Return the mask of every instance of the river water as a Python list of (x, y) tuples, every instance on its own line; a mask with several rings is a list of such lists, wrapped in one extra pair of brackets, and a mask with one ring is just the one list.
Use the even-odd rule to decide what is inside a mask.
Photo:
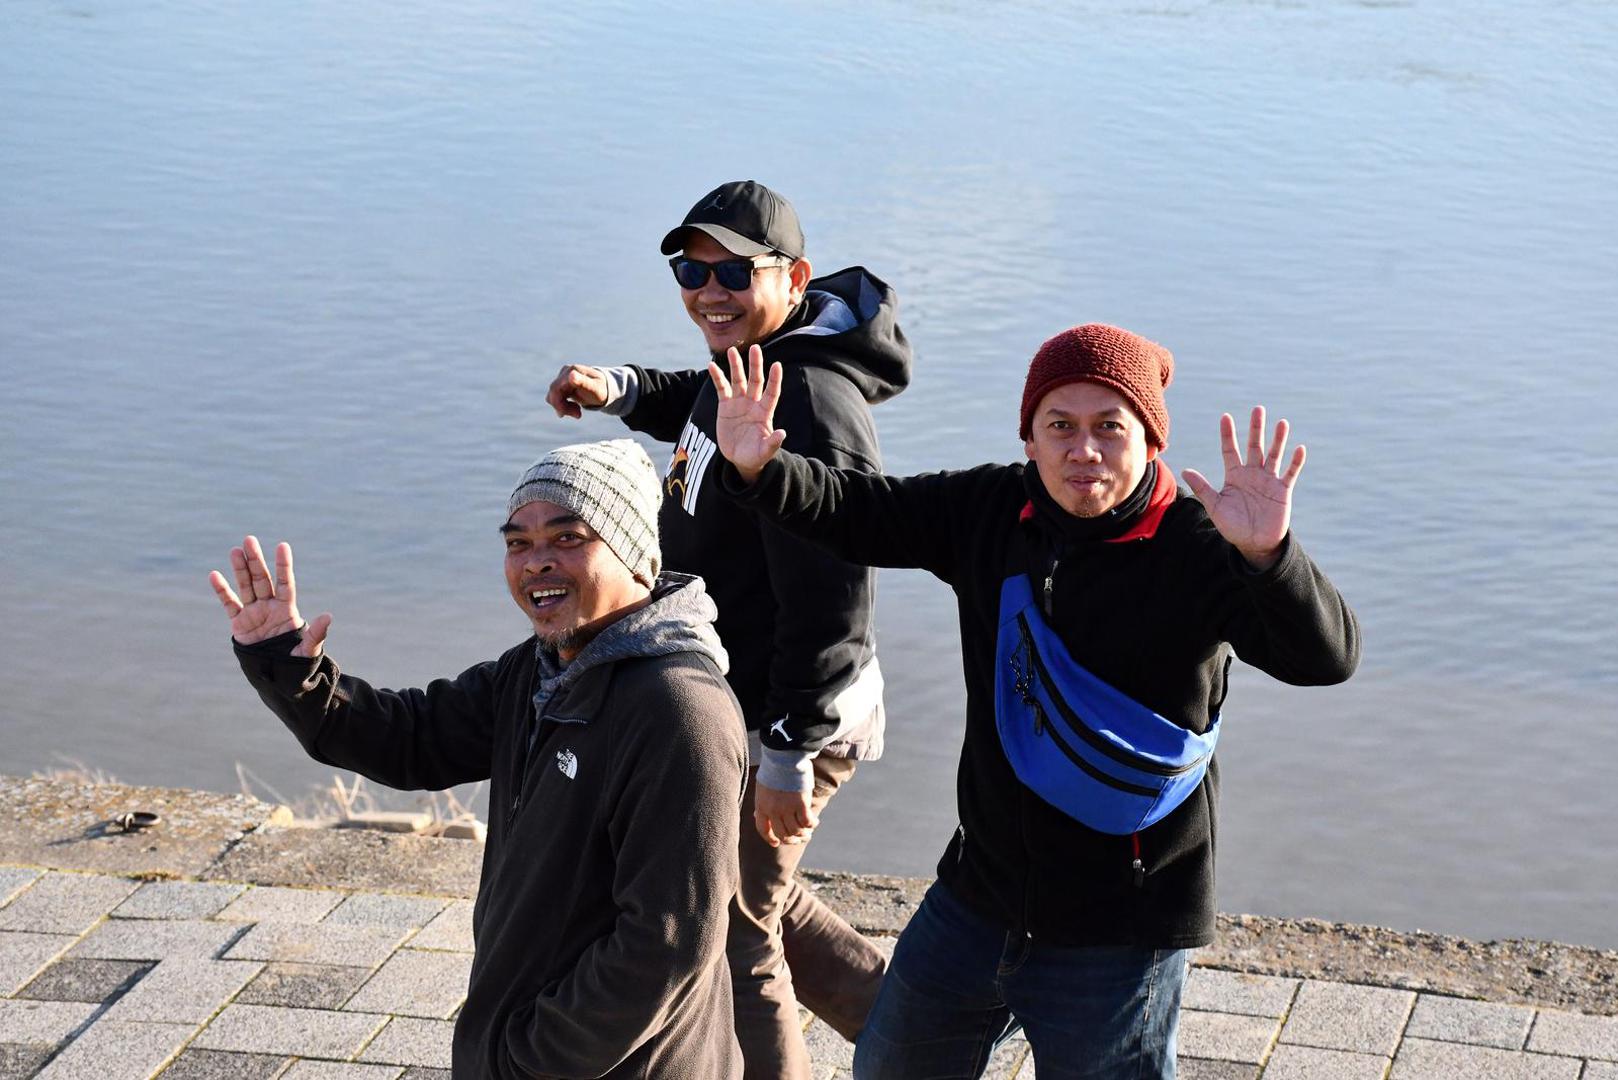
[[(1309, 445), (1295, 532), (1361, 614), (1366, 641), (1363, 669), (1346, 687), (1292, 691), (1238, 666), (1222, 742), (1221, 907), (1490, 936), (1539, 936), (1618, 948), (1618, 792), (1608, 755), (1618, 736), (1617, 422), (1618, 258), (1618, 7), (1602, 2), (952, 2), (656, 5), (396, 2), (241, 4), (15, 0), (0, 18), (0, 772), (25, 773), (77, 761), (128, 782), (235, 789), (237, 762), (289, 799), (326, 779), (243, 685), (205, 575), (246, 532), (295, 542), (306, 611), (333, 611), (332, 654), (382, 685), (413, 684), (498, 653), (525, 632), (503, 589), (496, 525), (515, 476), (552, 444), (619, 433), (611, 419), (555, 420), (541, 395), (562, 361), (691, 366), (702, 354), (655, 244), (699, 194), (725, 179), (756, 176), (795, 200), (820, 270), (861, 262), (896, 286), (918, 359), (913, 387), (877, 412), (889, 470), (899, 473), (1019, 458), (1015, 413), (1026, 359), (1056, 329), (1096, 319), (1142, 331), (1177, 352), (1170, 465), (1219, 474), (1217, 415), (1263, 401)], [(817, 866), (927, 874), (950, 832), (962, 703), (951, 595), (921, 573), (882, 573), (879, 641), (890, 683), (890, 751), (838, 797), (807, 860)]]

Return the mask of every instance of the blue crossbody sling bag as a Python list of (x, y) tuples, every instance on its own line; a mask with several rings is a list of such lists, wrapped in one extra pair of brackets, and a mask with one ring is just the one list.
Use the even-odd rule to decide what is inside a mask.
[(1199, 735), (1170, 721), (1106, 683), (1075, 661), (1041, 614), (1027, 575), (1009, 577), (1002, 588), (996, 659), (996, 720), (1000, 741), (1018, 779), (1047, 802), (1088, 827), (1107, 834), (1128, 835), (1150, 826), (1178, 807), (1200, 784), (1216, 746), (1220, 718), (1216, 712), (1207, 732)]

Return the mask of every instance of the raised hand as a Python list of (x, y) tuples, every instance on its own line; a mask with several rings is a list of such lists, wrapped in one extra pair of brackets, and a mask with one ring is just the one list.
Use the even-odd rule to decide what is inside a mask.
[(331, 614), (323, 613), (306, 625), (298, 613), (291, 546), (283, 541), (277, 546), (275, 575), (272, 581), (262, 549), (256, 537), (248, 535), (242, 546), (231, 549), (230, 558), (240, 596), (219, 571), (211, 571), (209, 580), (231, 621), (232, 635), (239, 644), (249, 645), (301, 628), (302, 638), (292, 655), (311, 657), (320, 656), (323, 641), (331, 623)]
[(582, 416), (582, 408), (598, 408), (606, 403), (607, 389), (607, 378), (599, 369), (583, 365), (570, 364), (562, 367), (547, 391), (546, 400), (558, 417), (578, 418)]
[(1280, 469), (1290, 427), (1285, 419), (1278, 421), (1267, 454), (1264, 449), (1266, 422), (1264, 406), (1256, 406), (1251, 413), (1245, 462), (1238, 448), (1233, 417), (1228, 413), (1221, 416), (1222, 453), (1225, 473), (1223, 487), (1216, 491), (1203, 475), (1193, 469), (1182, 470), (1182, 477), (1206, 509), (1219, 534), (1239, 550), (1248, 563), (1256, 569), (1268, 569), (1279, 557), (1279, 548), (1289, 529), (1292, 491), (1306, 460), (1305, 446), (1296, 446), (1283, 473)]
[(773, 428), (773, 413), (781, 395), (782, 369), (779, 361), (771, 364), (767, 380), (764, 373), (762, 348), (755, 344), (749, 348), (747, 371), (743, 370), (741, 356), (734, 346), (727, 351), (730, 373), (729, 380), (715, 362), (709, 361), (708, 370), (719, 397), (716, 427), (716, 435), (720, 451), (737, 469), (749, 484), (755, 481), (764, 466), (771, 460), (786, 438), (786, 431)]

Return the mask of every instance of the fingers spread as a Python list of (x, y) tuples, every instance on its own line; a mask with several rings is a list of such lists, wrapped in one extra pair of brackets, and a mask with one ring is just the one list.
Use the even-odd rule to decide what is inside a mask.
[(1283, 418), (1277, 422), (1273, 439), (1267, 457), (1267, 465), (1271, 472), (1279, 472), (1289, 432), (1289, 425), (1287, 420)]
[(765, 382), (763, 364), (763, 351), (759, 345), (755, 344), (749, 347), (748, 356), (748, 373), (751, 395), (755, 400), (759, 400), (763, 397), (765, 390)]
[(230, 561), (240, 595), (246, 604), (252, 602), (255, 598), (251, 575), (248, 569), (246, 553), (242, 547), (234, 547), (230, 553)]
[(1264, 465), (1263, 442), (1266, 424), (1264, 407), (1260, 405), (1253, 408), (1250, 418), (1247, 449), (1247, 463), (1251, 465)]
[(1223, 463), (1227, 474), (1241, 467), (1243, 463), (1236, 441), (1234, 418), (1228, 413), (1223, 413), (1220, 420), (1221, 448)]
[(210, 583), (228, 615), (233, 618), (242, 611), (244, 606), (221, 573), (217, 571), (211, 571), (209, 577)]
[(1205, 477), (1199, 472), (1193, 469), (1187, 468), (1181, 470), (1181, 476), (1196, 498), (1206, 507), (1210, 505), (1210, 501), (1216, 497), (1216, 493)]
[(708, 367), (708, 372), (720, 401), (728, 401), (733, 395), (731, 384), (717, 363), (710, 360)]
[(739, 351), (735, 347), (731, 347), (727, 351), (732, 389), (733, 394), (740, 396), (748, 396), (748, 386), (747, 377)]
[(1294, 450), (1290, 464), (1285, 473), (1281, 478), (1288, 490), (1294, 485), (1304, 466), (1306, 457), (1306, 447), (1300, 444)]
[(289, 543), (281, 542), (276, 549), (276, 590), (289, 604), (294, 601), (295, 593), (292, 550)]
[(256, 598), (266, 600), (275, 598), (274, 588), (269, 575), (269, 570), (261, 547), (256, 537), (249, 535), (244, 542), (244, 550), (251, 587)]
[(783, 371), (782, 366), (779, 361), (771, 363), (768, 380), (764, 383), (761, 403), (766, 407), (766, 421), (773, 421), (773, 414), (782, 393)]
[(328, 613), (322, 613), (304, 627), (299, 645), (293, 649), (293, 654), (305, 657), (315, 657), (321, 654), (324, 641), (332, 621), (332, 616)]

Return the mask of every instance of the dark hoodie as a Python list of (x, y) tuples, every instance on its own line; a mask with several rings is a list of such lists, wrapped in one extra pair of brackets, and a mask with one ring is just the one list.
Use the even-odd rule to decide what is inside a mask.
[(895, 478), (834, 469), (787, 452), (771, 461), (750, 488), (729, 465), (717, 482), (750, 507), (842, 555), (871, 565), (925, 568), (956, 593), (965, 689), (965, 734), (957, 777), (958, 831), (938, 865), (939, 878), (968, 906), (1005, 929), (1064, 946), (1196, 947), (1213, 940), (1218, 755), (1197, 791), (1169, 815), (1132, 837), (1099, 833), (1071, 818), (1020, 783), (1001, 745), (994, 708), (1002, 590), (1008, 578), (1026, 575), (1069, 654), (1097, 677), (1182, 727), (1202, 734), (1224, 703), (1233, 655), (1289, 685), (1325, 685), (1347, 679), (1359, 662), (1361, 634), (1350, 606), (1289, 533), (1275, 566), (1254, 572), (1214, 527), (1199, 501), (1177, 488), (1168, 466), (1160, 461), (1118, 513), (1084, 521), (1071, 516), (1049, 497), (1031, 465), (988, 465), (965, 471)]
[[(624, 396), (606, 407), (633, 428), (676, 446), (666, 471), (660, 533), (665, 566), (704, 577), (719, 607), (718, 630), (732, 661), (729, 679), (750, 730), (760, 732), (764, 749), (760, 781), (777, 790), (808, 790), (813, 752), (871, 760), (881, 754), (883, 716), (873, 634), (874, 573), (843, 562), (728, 502), (718, 490), (719, 457), (714, 437), (717, 397), (705, 370), (668, 372), (634, 366), (611, 370)], [(860, 266), (810, 280), (804, 300), (763, 344), (766, 362), (781, 361), (785, 378), (775, 424), (787, 431), (787, 448), (837, 467), (876, 473), (882, 465), (870, 406), (892, 397), (909, 385), (912, 350), (896, 322), (897, 298), (888, 286)]]
[(746, 755), (738, 708), (722, 677), (727, 661), (710, 624), (715, 610), (701, 582), (665, 574), (650, 604), (607, 626), (565, 669), (531, 637), (499, 657), (420, 690), (384, 691), (340, 672), (330, 658), (293, 658), (296, 633), (235, 650), (247, 679), (314, 758), (400, 789), (434, 789), (491, 779), (489, 830), (474, 914), (475, 954), (465, 1003), (454, 1027), (453, 1074), (457, 1080), (586, 1077), (734, 1080), (742, 1075), (724, 948), (728, 904), (736, 886), (735, 850)]

